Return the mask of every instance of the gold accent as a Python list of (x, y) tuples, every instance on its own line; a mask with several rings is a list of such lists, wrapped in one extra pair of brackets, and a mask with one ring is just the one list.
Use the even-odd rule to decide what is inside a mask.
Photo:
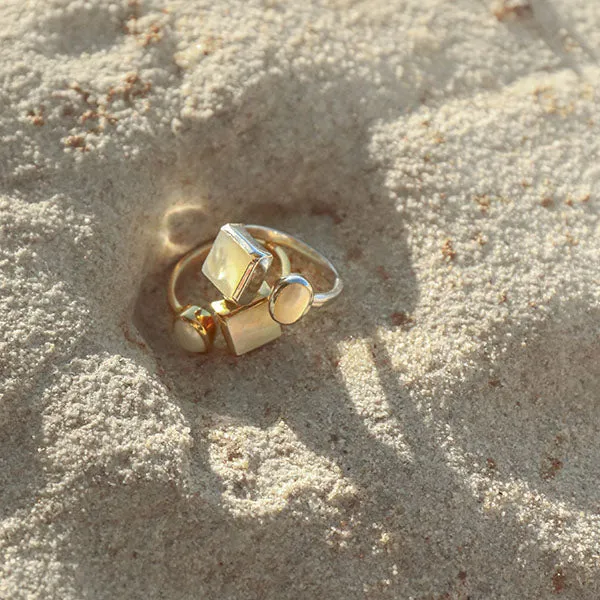
[(184, 310), (179, 314), (174, 323), (173, 330), (174, 335), (181, 347), (190, 352), (203, 353), (207, 352), (212, 348), (216, 331), (216, 327), (215, 318), (212, 313), (202, 307), (190, 305), (184, 308)]
[(278, 338), (282, 334), (280, 325), (271, 317), (269, 307), (269, 297), (262, 297), (247, 305), (239, 307), (227, 300), (221, 300), (210, 303), (216, 315), (229, 350), (234, 354), (239, 356), (266, 344)]

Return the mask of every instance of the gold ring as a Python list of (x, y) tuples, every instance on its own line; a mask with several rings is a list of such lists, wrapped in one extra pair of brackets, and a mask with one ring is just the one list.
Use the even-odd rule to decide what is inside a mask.
[[(178, 261), (173, 269), (168, 286), (168, 301), (176, 316), (174, 331), (179, 342), (187, 351), (206, 352), (212, 347), (218, 322), (231, 352), (239, 355), (270, 342), (281, 335), (281, 326), (298, 321), (313, 306), (321, 306), (339, 295), (344, 287), (335, 266), (318, 251), (297, 238), (272, 228), (256, 225), (225, 224), (214, 240), (196, 247)], [(194, 305), (184, 305), (177, 299), (176, 288), (180, 276), (189, 265), (203, 259), (202, 273), (223, 295), (222, 299), (212, 302), (201, 301)], [(293, 251), (327, 272), (333, 281), (331, 289), (314, 293), (312, 284), (300, 273), (291, 273), (290, 259), (284, 249)], [(278, 258), (280, 268), (279, 277), (272, 286), (267, 283), (274, 255)]]

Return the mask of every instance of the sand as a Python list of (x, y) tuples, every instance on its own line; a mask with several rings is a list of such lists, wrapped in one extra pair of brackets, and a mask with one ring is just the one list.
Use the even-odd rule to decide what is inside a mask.
[[(3, 1), (0, 10), (0, 593), (1, 599), (284, 599), (598, 598), (600, 594), (600, 104), (600, 4), (595, 0), (480, 1), (476, 0), (323, 0)], [(347, 285), (336, 305), (312, 311), (275, 343), (238, 359), (218, 350), (206, 357), (185, 356), (173, 343), (165, 297), (166, 279), (174, 259), (229, 221), (265, 223), (298, 234), (336, 261)]]

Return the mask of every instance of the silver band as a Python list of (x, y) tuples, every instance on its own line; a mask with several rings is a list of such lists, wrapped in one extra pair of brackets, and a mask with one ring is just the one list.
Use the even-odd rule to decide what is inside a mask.
[(272, 228), (258, 225), (243, 225), (250, 233), (260, 241), (269, 242), (276, 246), (282, 246), (298, 253), (331, 273), (335, 279), (332, 288), (328, 291), (315, 293), (312, 306), (317, 307), (321, 306), (337, 297), (343, 291), (343, 283), (339, 275), (337, 270), (330, 260), (305, 242), (293, 236)]

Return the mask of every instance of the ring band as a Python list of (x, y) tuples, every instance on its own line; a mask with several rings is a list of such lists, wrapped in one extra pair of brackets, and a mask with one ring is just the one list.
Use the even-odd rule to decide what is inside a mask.
[(272, 243), (276, 246), (282, 246), (298, 253), (331, 273), (335, 279), (332, 288), (325, 292), (315, 293), (312, 307), (319, 307), (339, 296), (343, 289), (343, 283), (334, 265), (326, 257), (303, 241), (298, 238), (272, 228), (258, 225), (246, 225), (244, 227), (258, 239), (263, 241)]

